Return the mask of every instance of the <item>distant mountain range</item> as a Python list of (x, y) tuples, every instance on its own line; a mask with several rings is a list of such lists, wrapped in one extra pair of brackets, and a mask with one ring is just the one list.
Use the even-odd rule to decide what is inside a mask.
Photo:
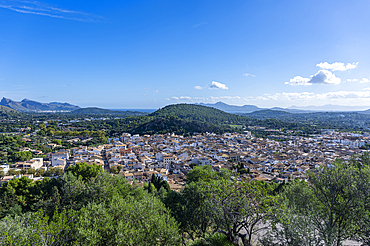
[(208, 107), (212, 107), (226, 112), (253, 112), (258, 110), (262, 110), (265, 108), (260, 108), (254, 105), (245, 105), (243, 106), (229, 105), (225, 103), (221, 102), (218, 102), (214, 104), (208, 104), (200, 103), (200, 105)]
[(101, 116), (115, 116), (119, 117), (126, 116), (140, 116), (148, 114), (144, 112), (133, 111), (129, 110), (123, 111), (118, 111), (99, 108), (93, 107), (83, 108), (67, 103), (54, 102), (48, 103), (42, 103), (35, 101), (27, 99), (23, 99), (22, 101), (18, 102), (7, 98), (3, 98), (0, 102), (0, 116), (14, 115), (20, 112), (27, 113), (38, 112), (36, 113), (51, 112), (55, 112), (68, 114), (73, 115), (78, 115)]
[(305, 113), (309, 112), (332, 111), (342, 112), (349, 111), (359, 111), (365, 113), (370, 113), (369, 107), (365, 106), (351, 106), (333, 105), (313, 106), (300, 107), (294, 106), (287, 108), (276, 107), (270, 108), (260, 108), (254, 105), (246, 105), (242, 106), (230, 105), (222, 102), (218, 102), (214, 104), (210, 104), (200, 103), (200, 105), (211, 107), (227, 112), (232, 113), (249, 113), (262, 110), (268, 110), (283, 111), (291, 113)]
[(314, 105), (304, 107), (292, 106), (287, 109), (291, 109), (304, 110), (315, 111), (339, 111), (343, 112), (350, 111), (361, 111), (368, 110), (369, 108), (369, 106), (350, 106), (338, 105), (326, 104), (328, 105), (316, 106), (312, 106)]
[(39, 112), (54, 111), (58, 112), (65, 111), (71, 111), (81, 108), (78, 106), (72, 105), (68, 103), (53, 102), (49, 103), (42, 103), (35, 101), (30, 100), (28, 99), (24, 99), (20, 102), (17, 102), (7, 98), (3, 97), (0, 103), (1, 106), (5, 106), (12, 109), (23, 112)]
[[(18, 102), (8, 98), (3, 97), (0, 102), (0, 106), (4, 106), (20, 112), (71, 112), (77, 110), (74, 114), (94, 114), (98, 115), (107, 114), (113, 114), (115, 115), (124, 114), (141, 115), (146, 113), (141, 112), (141, 113), (128, 109), (126, 113), (118, 112), (121, 110), (110, 110), (98, 108), (81, 108), (78, 106), (67, 103), (53, 102), (47, 103), (43, 103), (27, 99), (23, 99), (22, 101)], [(230, 105), (222, 102), (218, 102), (213, 104), (199, 103), (198, 105), (215, 108), (230, 113), (250, 113), (263, 110), (278, 111), (282, 111), (290, 113), (302, 113), (326, 111), (327, 112), (352, 112), (356, 111), (360, 113), (365, 113), (369, 115), (370, 111), (369, 107), (363, 106), (347, 106), (335, 105), (311, 106), (301, 107), (293, 106), (286, 108), (277, 107), (269, 108), (263, 108), (253, 105), (242, 105), (244, 106)]]

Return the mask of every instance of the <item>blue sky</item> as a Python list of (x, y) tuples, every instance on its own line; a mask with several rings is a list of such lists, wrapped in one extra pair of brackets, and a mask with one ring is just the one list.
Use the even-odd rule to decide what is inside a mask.
[(370, 106), (370, 1), (238, 1), (179, 0), (115, 1), (36, 1), (0, 0), (0, 96), (18, 100), (25, 98), (43, 102), (67, 102), (84, 107), (93, 106), (108, 108), (156, 108), (175, 103), (214, 103), (220, 101), (235, 105), (253, 104), (262, 107), (282, 107), (332, 104), (337, 105)]

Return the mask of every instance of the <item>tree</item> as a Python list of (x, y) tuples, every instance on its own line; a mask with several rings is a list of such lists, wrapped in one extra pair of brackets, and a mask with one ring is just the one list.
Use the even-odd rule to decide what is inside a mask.
[(85, 181), (97, 176), (98, 174), (102, 172), (102, 168), (94, 163), (93, 164), (81, 163), (77, 163), (67, 168), (69, 169), (66, 170), (66, 171), (72, 173), (74, 176), (79, 177), (80, 177)]
[(61, 145), (62, 144), (61, 140), (57, 139), (54, 139), (52, 142), (58, 145)]
[(118, 174), (122, 169), (122, 166), (120, 165), (114, 165), (110, 167), (110, 172), (114, 174)]
[(246, 181), (240, 182), (225, 180), (215, 180), (217, 181), (203, 182), (201, 186), (206, 196), (207, 211), (216, 225), (223, 230), (219, 230), (226, 235), (230, 242), (231, 242), (238, 246), (239, 237), (241, 239), (244, 245), (248, 246), (252, 245), (252, 236), (257, 234), (260, 231), (268, 228), (268, 221), (272, 218), (273, 212), (272, 208), (276, 200), (269, 194), (272, 193), (272, 188), (255, 181)]
[(213, 171), (211, 166), (198, 166), (191, 170), (190, 170), (187, 177), (187, 185), (182, 193), (178, 193), (173, 191), (169, 191), (161, 194), (161, 198), (165, 205), (171, 210), (172, 214), (180, 224), (179, 228), (184, 242), (189, 237), (193, 240), (200, 237), (206, 237), (208, 233), (214, 233), (218, 229), (211, 219), (210, 213), (208, 211), (205, 202), (206, 193), (201, 188), (201, 183), (207, 181), (224, 179), (229, 181), (230, 177), (230, 172), (226, 169), (222, 169), (221, 172), (217, 172)]
[(4, 171), (0, 170), (0, 180), (2, 180), (3, 179), (5, 175)]
[(200, 181), (201, 180), (205, 181), (209, 181), (217, 179), (230, 179), (231, 175), (229, 171), (226, 169), (221, 169), (221, 172), (217, 172), (213, 171), (212, 166), (208, 165), (204, 165), (206, 166), (197, 166), (188, 172), (187, 179), (186, 178), (187, 183), (196, 182)]
[[(269, 235), (269, 242), (263, 245), (287, 245), (282, 242), (287, 242), (291, 245), (314, 245), (337, 246), (347, 239), (355, 238), (359, 236), (366, 240), (367, 216), (369, 212), (368, 202), (370, 201), (369, 191), (370, 187), (370, 173), (368, 167), (364, 167), (357, 162), (353, 162), (348, 164), (338, 160), (336, 160), (331, 167), (321, 167), (315, 172), (309, 172), (309, 185), (303, 182), (291, 181), (282, 194), (287, 200), (287, 208), (285, 216), (280, 218), (273, 232), (274, 236)], [(275, 241), (281, 242), (279, 243), (271, 243)]]
[(77, 217), (77, 213), (72, 210), (67, 211), (65, 210), (60, 213), (56, 210), (51, 218), (43, 212), (41, 211), (31, 214), (27, 214), (21, 217), (17, 216), (13, 217), (8, 216), (0, 222), (1, 227), (0, 232), (0, 240), (3, 245), (29, 245), (30, 241), (34, 245), (62, 245), (70, 243), (74, 238), (74, 228), (73, 226)]
[(125, 199), (121, 197), (115, 196), (111, 200), (106, 203), (92, 203), (82, 210), (81, 216), (77, 224), (77, 241), (82, 244), (97, 245), (180, 245), (180, 241), (178, 235), (178, 230), (176, 222), (170, 215), (168, 211), (158, 199), (150, 195), (144, 195), (143, 199), (138, 199), (134, 197), (129, 197)]
[(149, 183), (149, 188), (152, 183), (158, 192), (162, 187), (167, 191), (171, 190), (170, 189), (169, 184), (161, 177), (157, 177), (153, 172), (151, 179)]
[(319, 246), (323, 245), (321, 240), (318, 236), (318, 233), (312, 220), (311, 213), (315, 211), (311, 202), (315, 199), (313, 193), (308, 191), (309, 187), (305, 181), (293, 180), (283, 187), (284, 191), (278, 195), (278, 203), (283, 204), (282, 208), (278, 212), (273, 220), (272, 230), (268, 231), (261, 240), (262, 245), (267, 246)]
[(44, 177), (58, 176), (62, 175), (64, 171), (63, 170), (63, 169), (55, 167), (49, 167), (47, 171), (44, 173), (43, 174)]
[(19, 175), (20, 173), (21, 172), (14, 169), (9, 169), (8, 173), (6, 174), (11, 175)]
[(43, 176), (45, 172), (45, 169), (41, 168), (40, 168), (36, 170), (35, 176), (38, 177)]
[(32, 180), (24, 176), (20, 178), (14, 178), (3, 184), (0, 188), (0, 201), (1, 201), (0, 205), (2, 208), (4, 215), (9, 214), (20, 214), (23, 209), (27, 210), (33, 198), (32, 197), (31, 191), (34, 184)]
[(309, 180), (312, 185), (311, 190), (315, 198), (313, 202), (314, 207), (316, 210), (312, 217), (314, 221), (321, 238), (325, 243), (325, 245), (335, 245), (339, 246), (343, 240), (348, 239), (354, 234), (353, 221), (356, 217), (356, 210), (362, 202), (363, 193), (365, 187), (359, 174), (359, 170), (338, 160), (333, 165), (333, 167), (324, 167), (315, 172), (309, 172)]
[(33, 168), (29, 168), (27, 171), (28, 174), (35, 174), (36, 172), (37, 171)]
[(32, 159), (33, 155), (32, 152), (28, 151), (23, 151), (19, 152), (13, 152), (11, 156), (11, 158), (12, 158), (14, 162), (21, 161), (26, 161)]

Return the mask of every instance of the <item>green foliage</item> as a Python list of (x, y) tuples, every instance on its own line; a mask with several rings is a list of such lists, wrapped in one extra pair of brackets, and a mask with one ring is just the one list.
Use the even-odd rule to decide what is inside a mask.
[(54, 139), (52, 142), (56, 144), (61, 145), (62, 144), (61, 140), (57, 139)]
[(170, 188), (170, 187), (168, 183), (161, 177), (157, 177), (153, 172), (151, 179), (149, 183), (148, 190), (150, 193), (151, 191), (151, 184), (153, 184), (153, 185), (158, 192), (161, 188), (162, 188), (169, 192)]
[(36, 170), (35, 176), (38, 177), (43, 176), (45, 172), (45, 169), (44, 168), (40, 168)]
[(149, 116), (163, 117), (168, 116), (175, 116), (181, 119), (189, 120), (193, 120), (202, 122), (206, 122), (215, 124), (226, 123), (236, 123), (244, 121), (243, 117), (238, 115), (226, 113), (220, 110), (213, 108), (199, 105), (189, 104), (176, 104), (174, 105), (170, 105), (158, 110), (155, 112), (150, 114)]
[(28, 151), (24, 151), (20, 152), (13, 152), (11, 156), (12, 161), (15, 162), (21, 161), (25, 161), (29, 160), (33, 158), (33, 156), (32, 152)]
[[(367, 127), (369, 127), (370, 115), (365, 113), (357, 112), (324, 112), (290, 113), (281, 111), (273, 110), (261, 110), (250, 113), (240, 114), (248, 117), (262, 120), (271, 119), (287, 122), (299, 125), (303, 127), (301, 130), (304, 131), (310, 131), (314, 129), (337, 129), (341, 131), (368, 131)], [(288, 129), (292, 130), (291, 126), (286, 125)]]
[(178, 245), (180, 244), (176, 222), (169, 214), (167, 210), (159, 200), (151, 196), (143, 194), (145, 198), (141, 200), (133, 199), (125, 199), (116, 196), (105, 204), (91, 204), (84, 208), (77, 226), (78, 242), (90, 245)]
[(208, 132), (223, 133), (228, 129), (222, 126), (210, 124), (206, 122), (200, 122), (192, 120), (188, 120), (180, 119), (175, 116), (166, 116), (164, 117), (157, 117), (150, 121), (142, 124), (136, 127), (130, 131), (134, 134), (158, 134), (173, 133), (183, 135), (190, 133)]
[(14, 169), (9, 169), (8, 173), (6, 174), (10, 176), (11, 175), (19, 175), (20, 173), (21, 172)]
[(93, 164), (81, 163), (77, 163), (67, 168), (66, 172), (72, 173), (75, 176), (80, 178), (85, 181), (97, 176), (101, 171), (102, 173), (102, 168), (94, 163)]
[(0, 105), (0, 118), (13, 118), (21, 116), (22, 114), (17, 111), (5, 106)]
[(54, 213), (52, 219), (41, 211), (21, 217), (17, 216), (13, 217), (7, 217), (0, 221), (0, 240), (3, 246), (4, 245), (63, 245), (72, 242), (73, 238), (73, 224), (75, 221), (77, 216), (75, 211), (63, 211), (60, 213), (56, 210)]
[(207, 233), (216, 231), (217, 227), (213, 222), (207, 209), (205, 201), (206, 201), (206, 193), (201, 188), (201, 182), (209, 182), (213, 180), (229, 180), (231, 173), (226, 169), (221, 172), (214, 172), (210, 166), (199, 166), (188, 172), (187, 185), (182, 193), (171, 191), (162, 194), (161, 198), (164, 204), (171, 210), (172, 214), (180, 224), (179, 229), (184, 240), (189, 237), (193, 240), (200, 237), (206, 237)]
[(226, 235), (219, 233), (214, 233), (214, 234), (206, 236), (205, 238), (201, 238), (190, 244), (190, 246), (231, 246), (235, 245), (231, 243), (228, 239)]
[[(58, 178), (45, 178), (41, 181), (31, 182), (26, 179), (13, 179), (1, 187), (1, 205), (8, 204), (8, 207), (0, 207), (0, 211), (5, 211), (3, 215), (10, 215), (0, 220), (0, 240), (3, 245), (29, 245), (30, 241), (34, 245), (156, 245), (179, 245), (180, 241), (177, 222), (173, 218), (160, 200), (144, 191), (128, 184), (122, 176), (113, 176), (104, 172), (83, 181), (69, 172)], [(29, 211), (37, 211), (30, 214), (25, 214), (21, 217), (17, 216), (22, 214), (22, 207), (24, 212)], [(16, 205), (11, 206), (12, 197)]]
[(41, 175), (45, 177), (58, 176), (62, 175), (64, 172), (64, 170), (60, 168), (54, 167), (49, 167), (48, 170), (47, 170)]
[(231, 175), (231, 173), (226, 169), (222, 169), (221, 172), (217, 172), (213, 171), (212, 166), (208, 165), (204, 165), (206, 166), (197, 166), (188, 172), (187, 179), (186, 178), (187, 183), (196, 182), (203, 180), (208, 182), (209, 181), (219, 179), (226, 179), (226, 180), (230, 179)]
[(122, 169), (122, 166), (120, 165), (114, 165), (110, 167), (110, 172), (114, 174), (118, 174)]
[(361, 238), (365, 242), (369, 239), (368, 220), (369, 208), (368, 204), (370, 196), (370, 173), (367, 156), (362, 156), (359, 161), (352, 160), (350, 164), (344, 163), (338, 160), (334, 162), (332, 167), (323, 167), (316, 171), (309, 173), (309, 186), (305, 182), (293, 181), (283, 189), (285, 191), (280, 194), (281, 198), (286, 201), (287, 210), (279, 214), (276, 226), (265, 238), (264, 245), (323, 245), (327, 246), (336, 245), (340, 245), (344, 240), (354, 238)]
[(33, 168), (29, 168), (27, 171), (27, 174), (35, 174), (36, 172), (37, 171)]
[(251, 245), (252, 241), (252, 236), (256, 236), (260, 230), (268, 228), (268, 222), (272, 219), (275, 212), (274, 205), (276, 205), (276, 198), (268, 194), (272, 192), (272, 187), (263, 185), (259, 182), (249, 181), (238, 182), (227, 180), (217, 180), (213, 181), (200, 183), (201, 189), (205, 195), (205, 200), (206, 208), (214, 224), (219, 228), (223, 230), (222, 232), (226, 235), (229, 241), (237, 245), (238, 240), (241, 239), (244, 245)]
[(146, 114), (141, 112), (135, 111), (117, 111), (99, 108), (93, 107), (89, 107), (87, 108), (83, 108), (71, 111), (72, 112), (66, 113), (68, 114), (82, 116), (80, 115), (87, 116), (118, 116), (122, 117), (127, 116), (137, 116), (144, 115)]
[(0, 201), (1, 201), (0, 205), (2, 213), (0, 217), (2, 217), (8, 214), (19, 214), (23, 210), (27, 210), (32, 202), (33, 198), (32, 189), (34, 185), (31, 179), (24, 176), (20, 178), (14, 178), (7, 182), (3, 184), (0, 188)]

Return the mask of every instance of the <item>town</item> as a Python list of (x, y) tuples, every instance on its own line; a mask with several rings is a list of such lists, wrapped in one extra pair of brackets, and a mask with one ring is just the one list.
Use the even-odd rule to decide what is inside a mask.
[[(81, 146), (68, 149), (61, 149), (49, 153), (43, 158), (37, 158), (38, 155), (43, 155), (42, 151), (26, 147), (21, 148), (20, 151), (33, 152), (36, 157), (29, 160), (17, 162), (13, 165), (4, 164), (0, 166), (4, 174), (1, 183), (7, 182), (14, 177), (19, 178), (24, 175), (33, 180), (39, 180), (46, 176), (56, 177), (62, 174), (68, 167), (78, 163), (96, 164), (114, 175), (121, 175), (130, 182), (139, 185), (149, 181), (153, 174), (166, 180), (173, 191), (180, 191), (185, 188), (187, 172), (197, 165), (201, 166), (210, 165), (214, 171), (219, 171), (223, 168), (231, 170), (234, 178), (241, 179), (249, 177), (253, 179), (279, 183), (294, 179), (307, 179), (306, 172), (322, 166), (329, 166), (337, 158), (344, 161), (349, 161), (353, 156), (368, 151), (364, 147), (369, 140), (370, 134), (360, 134), (340, 132), (324, 128), (319, 135), (309, 137), (295, 136), (270, 136), (266, 138), (255, 138), (248, 130), (241, 133), (227, 133), (220, 135), (212, 133), (195, 134), (187, 137), (175, 134), (135, 135), (124, 133), (119, 137), (109, 138), (108, 143), (91, 147)], [(51, 144), (49, 148), (55, 148), (58, 144)], [(77, 141), (75, 137), (70, 141)]]

